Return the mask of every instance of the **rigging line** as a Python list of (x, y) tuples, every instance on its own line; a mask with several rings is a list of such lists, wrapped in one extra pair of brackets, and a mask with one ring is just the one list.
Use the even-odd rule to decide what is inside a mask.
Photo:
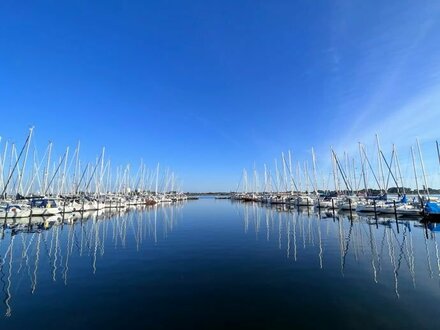
[(31, 132), (27, 137), (25, 142), (16, 161), (12, 170), (11, 171), (7, 181), (2, 192), (1, 196), (3, 196), (5, 193), (12, 177), (22, 155), (29, 141), (31, 134)]
[(368, 164), (371, 171), (376, 182), (377, 183), (380, 190), (383, 190), (379, 182), (378, 178), (377, 178), (370, 162), (367, 156), (363, 145), (362, 144), (362, 149), (364, 156), (367, 161), (367, 165)]
[(45, 193), (44, 191), (44, 195), (46, 195), (50, 187), (58, 172), (66, 156), (67, 152), (68, 151), (66, 151), (63, 156), (59, 164), (50, 181), (46, 188)]

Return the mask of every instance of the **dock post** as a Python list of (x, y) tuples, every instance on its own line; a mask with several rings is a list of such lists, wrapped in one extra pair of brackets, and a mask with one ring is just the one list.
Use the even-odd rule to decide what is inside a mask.
[(377, 220), (377, 210), (376, 205), (376, 201), (374, 198), (373, 203), (374, 207), (374, 211), (376, 222)]
[(3, 226), (2, 236), (1, 239), (4, 239), (6, 227), (7, 225), (7, 219), (8, 209), (8, 205), (5, 210), (5, 214)]
[(351, 198), (348, 199), (349, 203), (350, 217), (351, 222), (353, 220), (352, 211), (352, 205)]
[(65, 216), (65, 212), (66, 200), (63, 200), (63, 212), (62, 219), (64, 225)]
[(29, 230), (31, 228), (31, 224), (32, 214), (33, 213), (32, 209), (32, 205), (31, 204), (30, 213), (28, 225)]
[(335, 218), (335, 209), (334, 200), (332, 197), (332, 208), (333, 218)]

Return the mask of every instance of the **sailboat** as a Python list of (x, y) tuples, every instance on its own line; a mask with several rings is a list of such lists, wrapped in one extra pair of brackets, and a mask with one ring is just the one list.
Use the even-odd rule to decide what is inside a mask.
[[(424, 208), (425, 218), (430, 221), (440, 221), (440, 203), (438, 199), (434, 198), (430, 198), (429, 194), (429, 190), (428, 193), (428, 201), (425, 203)], [(440, 155), (439, 144), (437, 140), (436, 142), (437, 152), (439, 164), (440, 166)], [(423, 161), (422, 159), (420, 150), (420, 146), (418, 146), (419, 148), (420, 158), (421, 158), (423, 173), (424, 171)], [(424, 172), (424, 177), (426, 182), (426, 177)], [(428, 187), (426, 186), (426, 187), (428, 191)]]
[(31, 210), (28, 206), (16, 203), (2, 202), (2, 204), (0, 204), (0, 218), (22, 218), (29, 217), (31, 214)]

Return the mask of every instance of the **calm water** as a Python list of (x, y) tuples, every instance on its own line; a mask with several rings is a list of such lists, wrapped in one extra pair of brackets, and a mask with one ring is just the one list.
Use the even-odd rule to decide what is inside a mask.
[(62, 225), (38, 224), (38, 218), (31, 231), (25, 224), (4, 230), (0, 245), (0, 261), (1, 329), (42, 328), (46, 329), (117, 328), (132, 326), (155, 329), (260, 328), (264, 329), (311, 328), (440, 328), (440, 320), (436, 317), (440, 302), (440, 269), (438, 239), (435, 232), (413, 220), (378, 219), (356, 216), (350, 221), (349, 215), (329, 216), (264, 207), (254, 204), (233, 203), (228, 200), (201, 199), (183, 204), (136, 209), (118, 214), (91, 214)]

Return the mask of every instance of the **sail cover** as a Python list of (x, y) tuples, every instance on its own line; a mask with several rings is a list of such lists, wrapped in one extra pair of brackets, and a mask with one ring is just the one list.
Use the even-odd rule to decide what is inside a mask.
[(440, 215), (440, 206), (438, 203), (432, 202), (427, 202), (425, 206), (425, 211), (428, 215), (432, 215), (437, 214), (435, 215)]

